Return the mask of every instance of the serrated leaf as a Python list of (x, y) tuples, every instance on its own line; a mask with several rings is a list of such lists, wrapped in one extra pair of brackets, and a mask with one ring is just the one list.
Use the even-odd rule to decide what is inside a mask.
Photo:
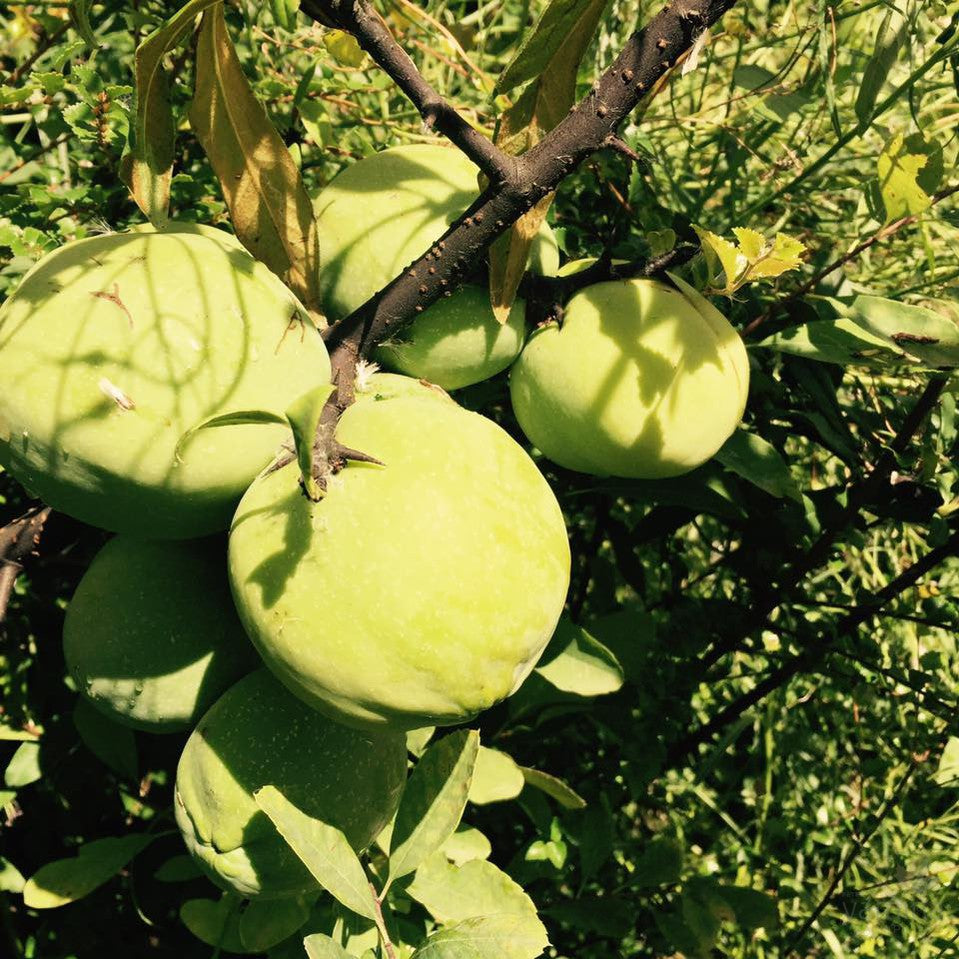
[(139, 45), (135, 55), (135, 100), (130, 131), (130, 145), (121, 165), (121, 175), (143, 213), (157, 226), (167, 221), (174, 152), (175, 127), (162, 60), (165, 55), (186, 38), (197, 15), (222, 0), (191, 0)]
[(311, 909), (310, 904), (299, 898), (276, 900), (253, 899), (243, 911), (240, 917), (238, 930), (240, 940), (244, 947), (251, 952), (263, 952), (273, 947), (295, 933), (309, 918)]
[(959, 787), (959, 737), (954, 736), (949, 738), (941, 756), (933, 780), (938, 785), (944, 787)]
[(0, 855), (0, 892), (4, 892), (18, 894), (22, 892), (25, 884), (25, 879), (18, 869), (8, 860)]
[(286, 411), (286, 418), (293, 432), (296, 454), (304, 488), (309, 498), (315, 501), (319, 499), (322, 493), (319, 483), (319, 477), (313, 475), (313, 449), (321, 417), (327, 400), (335, 390), (332, 384), (323, 384), (298, 397)]
[(725, 467), (776, 498), (786, 497), (802, 503), (802, 494), (785, 461), (777, 450), (763, 438), (744, 429), (737, 429), (714, 456)]
[(693, 228), (699, 238), (710, 272), (712, 284), (717, 286), (720, 272), (724, 275), (725, 283), (724, 289), (731, 292), (735, 287), (735, 281), (739, 274), (746, 264), (745, 259), (734, 244), (712, 232), (694, 225)]
[(197, 45), (197, 74), (190, 121), (220, 182), (237, 237), (256, 259), (261, 260), (295, 292), (309, 310), (317, 310), (319, 275), (319, 243), (312, 203), (294, 160), (247, 81), (227, 31), (222, 4), (204, 13)]
[(481, 916), (504, 915), (536, 915), (536, 908), (531, 899), (513, 879), (492, 863), (485, 860), (473, 860), (461, 866), (450, 865), (442, 853), (436, 853), (418, 868), (412, 882), (405, 888), (408, 894), (427, 909), (436, 921), (443, 924)]
[(349, 953), (327, 935), (318, 933), (306, 937), (303, 942), (308, 959), (352, 959)]
[(82, 742), (95, 756), (120, 775), (130, 780), (137, 780), (137, 746), (133, 731), (112, 721), (97, 710), (86, 700), (81, 697), (76, 702), (73, 713), (73, 720)]
[(802, 257), (806, 249), (804, 244), (797, 239), (783, 234), (777, 234), (773, 244), (771, 250), (764, 250), (756, 261), (749, 257), (750, 265), (748, 276), (750, 280), (762, 278), (774, 278), (789, 270), (798, 269), (802, 263)]
[(877, 165), (880, 192), (884, 206), (886, 222), (921, 213), (932, 205), (932, 199), (919, 184), (918, 179), (923, 169), (928, 164), (928, 157), (924, 154), (908, 152), (904, 142), (904, 136), (900, 134), (891, 139), (880, 154)]
[(569, 809), (581, 809), (586, 807), (587, 802), (567, 784), (562, 779), (534, 768), (521, 766), (524, 778), (527, 784), (542, 791), (558, 802), (563, 807)]
[[(527, 151), (564, 118), (574, 101), (578, 67), (595, 32), (608, 0), (552, 0), (524, 39), (518, 52), (499, 80), (497, 92), (506, 92), (528, 79), (532, 81), (501, 118), (494, 142), (509, 155), (519, 155)], [(543, 198), (491, 246), (489, 254), (489, 287), (494, 314), (500, 323), (505, 323), (526, 267), (531, 243), (547, 214), (554, 195), (550, 194)]]
[(732, 231), (736, 237), (742, 254), (749, 260), (754, 260), (758, 259), (762, 252), (765, 245), (765, 239), (762, 234), (752, 229), (739, 227), (734, 227)]
[(370, 885), (359, 859), (341, 830), (306, 815), (273, 786), (265, 786), (253, 794), (257, 805), (271, 820), (280, 834), (321, 885), (342, 904), (354, 912), (369, 919), (376, 919), (376, 908)]
[(469, 792), (469, 802), (480, 805), (513, 799), (522, 791), (525, 781), (521, 770), (512, 757), (502, 751), (480, 746), (476, 760)]
[(285, 415), (267, 410), (241, 410), (220, 414), (216, 414), (204, 419), (186, 431), (180, 438), (175, 448), (174, 456), (177, 461), (182, 457), (182, 451), (192, 437), (198, 432), (204, 429), (243, 425), (258, 425), (277, 424), (288, 426), (290, 422)]
[(240, 901), (238, 897), (226, 894), (218, 901), (206, 899), (192, 899), (183, 903), (179, 911), (180, 919), (193, 935), (209, 946), (229, 952), (243, 954), (249, 951), (244, 946), (239, 935), (239, 911)]
[(26, 786), (40, 779), (42, 775), (40, 763), (40, 743), (27, 741), (22, 743), (13, 754), (6, 768), (4, 776), (4, 782), (6, 786), (16, 789)]
[(445, 842), (458, 826), (466, 804), (479, 748), (479, 734), (473, 730), (459, 730), (433, 744), (426, 750), (414, 769), (407, 783), (398, 810), (391, 840), (388, 884), (410, 873)]
[(192, 856), (185, 854), (180, 854), (172, 857), (165, 861), (154, 873), (154, 878), (161, 882), (181, 882), (193, 880), (203, 875)]
[(30, 908), (43, 909), (56, 908), (84, 897), (109, 880), (152, 841), (151, 836), (127, 836), (118, 838), (106, 838), (86, 843), (80, 848), (77, 856), (52, 862), (42, 867), (29, 879), (24, 888), (24, 904)]
[(563, 616), (542, 658), (534, 671), (560, 690), (587, 697), (608, 694), (620, 689), (624, 681), (623, 670), (613, 653), (585, 630)]
[(545, 928), (536, 916), (521, 916), (507, 915), (471, 918), (446, 926), (429, 937), (426, 943), (413, 953), (413, 959), (537, 959), (549, 943)]

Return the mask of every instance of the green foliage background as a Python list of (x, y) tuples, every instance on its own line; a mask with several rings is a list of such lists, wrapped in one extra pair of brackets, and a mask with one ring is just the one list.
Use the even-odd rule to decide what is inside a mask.
[[(810, 251), (800, 272), (745, 287), (723, 307), (740, 329), (762, 321), (750, 340), (753, 382), (745, 427), (766, 444), (738, 470), (716, 461), (665, 484), (595, 480), (541, 464), (565, 510), (575, 559), (569, 614), (618, 656), (627, 680), (619, 691), (594, 697), (562, 691), (539, 675), (480, 722), (483, 743), (564, 780), (588, 803), (573, 811), (529, 786), (510, 802), (469, 805), (465, 821), (490, 837), (494, 860), (527, 889), (547, 923), (556, 956), (935, 957), (959, 950), (959, 781), (938, 764), (957, 727), (959, 563), (950, 558), (857, 629), (844, 629), (842, 618), (947, 539), (956, 524), (956, 383), (951, 373), (930, 417), (896, 460), (893, 478), (847, 516), (850, 493), (882, 458), (931, 376), (927, 365), (890, 349), (842, 363), (824, 346), (813, 359), (758, 345), (766, 335), (835, 316), (835, 304), (868, 293), (912, 304), (933, 296), (959, 303), (959, 217), (953, 197), (922, 205), (956, 182), (959, 69), (951, 5), (933, 0), (818, 0), (802, 3), (760, 0), (736, 5), (688, 75), (677, 77), (622, 134), (642, 162), (610, 152), (597, 155), (563, 184), (550, 216), (566, 256), (645, 254), (664, 229), (696, 242), (692, 223), (727, 237), (734, 226), (800, 237)], [(210, 956), (177, 919), (182, 900), (211, 893), (204, 880), (158, 881), (156, 869), (181, 851), (169, 808), (180, 738), (81, 731), (59, 648), (63, 607), (102, 536), (58, 516), (19, 581), (0, 649), (0, 692), (5, 728), (4, 759), (15, 757), (0, 795), (0, 941), (13, 957)], [(108, 1), (91, 9), (98, 49), (89, 48), (57, 3), (0, 5), (0, 298), (39, 256), (69, 239), (125, 227), (142, 219), (117, 176), (128, 129), (134, 48), (176, 5)], [(414, 109), (372, 63), (354, 64), (343, 40), (299, 18), (293, 31), (277, 27), (269, 4), (242, 3), (227, 13), (244, 67), (314, 193), (348, 162), (394, 144), (429, 140)], [(541, 5), (508, 0), (386, 3), (379, 8), (428, 79), (488, 133), (506, 104), (489, 93)], [(23, 907), (18, 880), (88, 840), (146, 830), (161, 836), (121, 874), (79, 903), (43, 913)], [(211, 223), (228, 223), (218, 185), (184, 119), (178, 140), (171, 215)], [(657, 3), (612, 0), (580, 73), (580, 95)], [(880, 178), (880, 156), (900, 133), (925, 160), (914, 208), (896, 209)], [(811, 636), (828, 648), (747, 710), (734, 706), (715, 736), (696, 744), (684, 738), (811, 644)], [(464, 391), (459, 400), (513, 429), (504, 376)], [(793, 299), (782, 302), (828, 265), (899, 217), (918, 215)], [(171, 60), (173, 104), (184, 118), (192, 85), (192, 56), (185, 45)], [(836, 537), (825, 558), (792, 590), (786, 572), (826, 530)], [(15, 483), (0, 475), (3, 518), (18, 515), (29, 501)], [(756, 629), (749, 616), (771, 599), (783, 601)], [(707, 279), (701, 258), (689, 275)], [(767, 894), (724, 893), (730, 885)]]

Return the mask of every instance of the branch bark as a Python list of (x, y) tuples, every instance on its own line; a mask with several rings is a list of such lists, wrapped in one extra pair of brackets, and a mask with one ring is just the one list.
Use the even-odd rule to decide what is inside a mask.
[(4, 620), (15, 581), (23, 567), (22, 562), (37, 546), (42, 529), (51, 512), (50, 508), (38, 506), (32, 508), (0, 530), (0, 624)]
[[(344, 370), (444, 295), (450, 295), (497, 238), (591, 154), (604, 147), (630, 113), (703, 32), (735, 4), (736, 0), (676, 0), (668, 4), (642, 29), (632, 35), (611, 67), (595, 82), (590, 93), (535, 147), (515, 160), (512, 170), (490, 185), (437, 242), (376, 295), (330, 329), (327, 336), (335, 369)], [(364, 11), (365, 0), (351, 7), (348, 0), (306, 0), (302, 8), (310, 16), (350, 31), (411, 98), (430, 120), (434, 94), (404, 54), (397, 58), (394, 41), (375, 36), (384, 25), (375, 17), (378, 28)], [(449, 121), (446, 110), (434, 123)]]

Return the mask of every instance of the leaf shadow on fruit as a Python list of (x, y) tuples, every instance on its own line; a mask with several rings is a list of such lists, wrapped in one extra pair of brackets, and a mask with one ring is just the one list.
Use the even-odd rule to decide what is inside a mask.
[[(180, 436), (198, 421), (240, 402), (244, 372), (257, 359), (248, 321), (239, 322), (227, 343), (218, 334), (225, 310), (245, 319), (255, 312), (245, 289), (257, 265), (242, 249), (197, 250), (196, 238), (165, 233), (162, 251), (145, 245), (146, 233), (93, 237), (63, 248), (38, 265), (7, 304), (0, 319), (0, 349), (15, 348), (23, 357), (22, 365), (7, 385), (22, 392), (49, 367), (60, 371), (50, 376), (51, 429), (41, 437), (17, 423), (11, 429), (22, 432), (20, 444), (0, 449), (0, 458), (14, 462), (18, 473), (35, 480), (37, 494), (97, 525), (112, 529), (111, 515), (142, 513), (143, 489), (150, 488), (155, 495), (146, 521), (153, 532), (182, 509), (184, 487), (189, 490), (204, 521), (196, 531), (203, 534), (227, 525), (230, 507), (216, 509), (223, 498), (222, 487), (203, 495), (213, 456), (225, 456), (224, 477), (238, 471), (230, 460), (232, 447), (242, 447), (248, 427), (230, 428), (229, 436), (186, 445), (180, 462), (173, 453)], [(255, 436), (267, 460), (275, 430)], [(63, 306), (63, 314), (49, 309), (54, 295)], [(238, 498), (243, 481), (236, 477)], [(178, 266), (171, 274), (169, 258)]]

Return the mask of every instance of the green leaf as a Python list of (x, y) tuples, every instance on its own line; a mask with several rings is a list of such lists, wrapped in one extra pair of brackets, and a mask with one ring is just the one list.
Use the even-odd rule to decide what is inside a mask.
[(874, 365), (891, 362), (902, 363), (902, 353), (887, 339), (874, 335), (851, 319), (842, 318), (835, 320), (819, 320), (786, 329), (763, 340), (755, 346), (818, 361), (840, 365)]
[(0, 892), (5, 892), (17, 894), (22, 893), (25, 883), (25, 879), (18, 869), (8, 860), (0, 855)]
[(406, 785), (398, 810), (391, 841), (388, 886), (391, 882), (408, 874), (445, 843), (459, 824), (468, 796), (479, 747), (479, 734), (473, 730), (459, 730), (430, 745), (416, 765)]
[(413, 959), (537, 959), (549, 943), (545, 928), (535, 915), (522, 916), (506, 915), (471, 918), (446, 926), (429, 937), (426, 943), (413, 954)]
[[(552, 0), (524, 39), (517, 54), (501, 76), (495, 92), (503, 93), (528, 80), (533, 80), (500, 119), (495, 138), (496, 145), (511, 155), (520, 155), (536, 144), (565, 117), (573, 103), (579, 66), (609, 0)], [(501, 323), (506, 322), (526, 266), (530, 247), (547, 214), (553, 195), (549, 193), (492, 244), (489, 255), (489, 286), (494, 314)]]
[(562, 616), (557, 629), (535, 671), (560, 690), (586, 697), (612, 693), (620, 689), (624, 681), (623, 670), (613, 653), (583, 628), (574, 624), (568, 617)]
[(153, 837), (134, 835), (117, 838), (106, 838), (86, 843), (80, 848), (77, 856), (52, 862), (42, 867), (29, 879), (24, 888), (24, 904), (30, 908), (43, 909), (55, 908), (81, 899), (109, 880), (150, 843)]
[(959, 787), (959, 737), (954, 736), (949, 738), (941, 756), (937, 769), (932, 780), (938, 785), (944, 787)]
[(304, 488), (309, 498), (315, 501), (321, 499), (322, 492), (319, 482), (319, 477), (314, 476), (313, 461), (313, 450), (320, 421), (326, 402), (335, 389), (331, 384), (324, 384), (309, 391), (294, 401), (286, 411), (286, 418), (293, 432), (295, 448)]
[(5, 723), (0, 723), (0, 741), (17, 741), (36, 742), (40, 734), (31, 730), (13, 728)]
[(744, 886), (719, 885), (716, 892), (731, 908), (735, 916), (736, 923), (745, 930), (750, 932), (762, 928), (773, 932), (778, 926), (779, 918), (776, 900), (767, 894)]
[(919, 184), (918, 179), (929, 161), (928, 155), (908, 152), (904, 136), (900, 134), (892, 138), (885, 146), (878, 159), (878, 180), (887, 223), (908, 216), (918, 215), (932, 205), (932, 199)]
[(227, 31), (222, 4), (204, 13), (197, 45), (196, 89), (190, 111), (190, 121), (220, 182), (237, 237), (250, 252), (276, 273), (310, 310), (317, 310), (320, 257), (317, 229), (311, 200), (292, 156), (247, 81)]
[(872, 55), (863, 72), (855, 105), (855, 112), (861, 128), (865, 128), (871, 121), (873, 112), (880, 92), (909, 34), (908, 22), (899, 11), (889, 8), (878, 30)]
[(253, 899), (243, 911), (239, 921), (239, 937), (245, 949), (251, 952), (263, 952), (286, 939), (298, 930), (310, 918), (311, 904), (299, 898), (277, 900)]
[(555, 800), (563, 807), (569, 809), (581, 809), (586, 807), (586, 801), (561, 779), (552, 775), (530, 767), (520, 767), (527, 784), (541, 790)]
[(418, 758), (422, 755), (436, 730), (436, 726), (428, 726), (406, 732), (406, 743), (408, 752)]
[(656, 622), (648, 612), (639, 608), (627, 608), (589, 622), (586, 627), (589, 633), (611, 650), (623, 668), (626, 678), (638, 683), (649, 666), (649, 650), (656, 647)]
[(852, 308), (856, 323), (874, 335), (884, 339), (890, 348), (897, 349), (904, 355), (930, 368), (941, 369), (959, 366), (959, 324), (952, 318), (924, 307), (911, 305), (880, 297), (862, 295), (855, 298)]
[(317, 933), (304, 938), (303, 943), (308, 959), (352, 959), (349, 953), (327, 935)]
[(73, 720), (82, 741), (93, 754), (121, 776), (133, 781), (137, 780), (137, 746), (133, 731), (112, 721), (97, 710), (86, 700), (81, 697), (76, 702), (73, 713)]
[(180, 854), (172, 857), (165, 861), (154, 873), (154, 879), (163, 882), (181, 882), (193, 880), (203, 875), (192, 856), (185, 854)]
[[(494, 90), (494, 95), (506, 93), (523, 83), (541, 76), (556, 60), (561, 51), (567, 44), (571, 35), (578, 36), (578, 45), (584, 49), (590, 40), (605, 6), (606, 2), (597, 3), (593, 0), (554, 0), (546, 5), (538, 20), (525, 35), (515, 55), (500, 76)], [(579, 63), (578, 59), (572, 66), (574, 72)]]
[(181, 905), (179, 913), (181, 920), (194, 936), (209, 946), (229, 952), (243, 954), (248, 952), (240, 939), (239, 930), (240, 918), (239, 914), (240, 900), (237, 896), (225, 894), (220, 900), (198, 899), (188, 900)]
[(470, 802), (480, 805), (513, 799), (521, 793), (525, 782), (522, 771), (512, 758), (507, 754), (498, 750), (480, 746), (477, 756), (468, 797)]
[(469, 861), (488, 858), (492, 851), (490, 843), (486, 836), (476, 828), (460, 826), (441, 847), (442, 851), (448, 860), (457, 865), (461, 865)]
[(684, 859), (684, 850), (681, 843), (669, 837), (656, 837), (648, 844), (634, 864), (633, 875), (640, 888), (652, 888), (677, 882), (680, 876)]
[(344, 30), (332, 29), (326, 31), (322, 38), (323, 46), (335, 61), (340, 65), (355, 68), (363, 66), (366, 61), (366, 55), (353, 35)]
[(717, 460), (724, 466), (771, 495), (778, 498), (788, 497), (801, 504), (802, 494), (781, 454), (766, 440), (744, 429), (737, 429), (715, 455)]
[(354, 912), (369, 919), (376, 919), (376, 906), (368, 880), (359, 859), (341, 830), (306, 815), (290, 802), (274, 786), (264, 786), (253, 795), (260, 809), (268, 815), (280, 834), (321, 885), (342, 904)]
[(296, 27), (296, 14), (299, 7), (299, 0), (270, 0), (270, 7), (276, 25), (288, 31), (293, 31)]
[(35, 742), (23, 742), (17, 749), (11, 758), (5, 770), (4, 781), (6, 786), (16, 789), (26, 786), (40, 779), (42, 775), (40, 764), (40, 744)]
[(186, 431), (180, 438), (176, 446), (174, 455), (177, 460), (181, 458), (183, 450), (193, 436), (199, 431), (204, 429), (243, 425), (257, 425), (274, 424), (289, 425), (289, 420), (285, 415), (267, 410), (241, 410), (220, 414), (216, 414), (204, 419)]
[(713, 286), (717, 284), (720, 273), (725, 277), (725, 290), (732, 291), (735, 287), (735, 281), (746, 265), (746, 258), (737, 248), (735, 244), (712, 232), (694, 225), (693, 228), (700, 240), (702, 250), (710, 270), (711, 282)]
[(90, 23), (89, 12), (93, 4), (91, 0), (71, 0), (68, 10), (71, 23), (83, 39), (90, 47), (97, 48), (98, 42)]
[(169, 98), (167, 81), (162, 62), (164, 56), (187, 37), (198, 14), (223, 0), (191, 0), (140, 44), (135, 53), (135, 101), (130, 132), (130, 144), (121, 166), (121, 174), (141, 210), (155, 224), (159, 225), (167, 221), (174, 152), (175, 126)]
[(498, 915), (536, 915), (536, 908), (531, 899), (513, 879), (493, 864), (484, 860), (473, 860), (461, 866), (450, 865), (442, 853), (437, 853), (424, 862), (416, 871), (413, 881), (405, 888), (408, 894), (427, 909), (436, 921), (443, 924), (476, 917)]

